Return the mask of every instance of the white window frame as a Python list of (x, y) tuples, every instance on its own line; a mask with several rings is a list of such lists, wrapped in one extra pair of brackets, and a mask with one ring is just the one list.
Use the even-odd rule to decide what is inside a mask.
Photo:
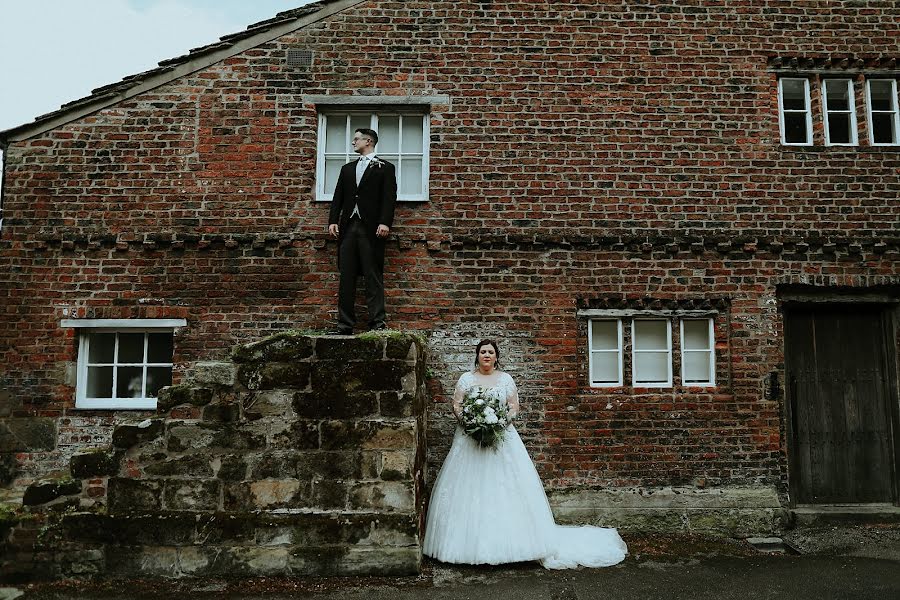
[[(866, 98), (867, 102), (866, 111), (870, 145), (875, 146), (895, 146), (900, 144), (900, 108), (898, 108), (898, 103), (897, 80), (886, 78), (872, 78), (866, 80)], [(891, 85), (891, 89), (892, 111), (876, 111), (872, 109), (871, 90), (871, 85), (872, 81), (888, 81)], [(873, 113), (888, 114), (893, 114), (894, 130), (894, 139), (888, 143), (876, 143), (873, 128)]]
[[(679, 319), (680, 334), (681, 364), (681, 382), (683, 387), (716, 387), (715, 374), (716, 368), (715, 343), (714, 328), (714, 320), (711, 316), (702, 318), (683, 318)], [(705, 349), (685, 349), (685, 340), (684, 325), (686, 321), (706, 321), (708, 325), (708, 331), (709, 347)], [(688, 353), (703, 353), (708, 355), (710, 360), (708, 361), (709, 369), (707, 381), (701, 382), (686, 382), (685, 367), (686, 363), (685, 358)]]
[[(852, 79), (822, 79), (821, 90), (825, 136), (825, 144), (828, 146), (854, 146), (858, 145), (858, 138), (855, 99), (855, 90)], [(830, 123), (829, 118), (831, 114), (849, 114), (850, 141), (846, 143), (831, 142), (830, 137)], [(847, 110), (833, 110), (828, 107), (828, 102), (827, 89), (833, 84), (843, 84), (848, 90), (848, 94), (849, 102)]]
[[(782, 145), (797, 146), (809, 146), (813, 144), (812, 112), (811, 105), (810, 86), (808, 78), (779, 78), (777, 90), (778, 94), (779, 122), (781, 141)], [(802, 111), (794, 109), (788, 110), (784, 110), (783, 99), (783, 81), (804, 81), (804, 86), (806, 110)], [(807, 140), (804, 142), (787, 142), (785, 134), (785, 113), (800, 113), (805, 111), (806, 119)]]
[[(590, 381), (590, 386), (597, 388), (619, 387), (623, 386), (624, 359), (623, 340), (623, 323), (621, 318), (613, 319), (599, 319), (589, 319), (588, 324), (588, 336), (589, 368), (588, 377)], [(617, 353), (617, 367), (618, 377), (616, 382), (598, 382), (593, 380), (594, 364), (595, 354), (612, 353)], [(601, 321), (608, 322), (615, 321), (617, 325), (617, 348), (613, 350), (611, 349), (605, 349), (595, 350), (593, 347), (593, 329), (594, 323)]]
[[(349, 143), (354, 131), (350, 126), (351, 116), (369, 116), (371, 129), (379, 132), (378, 123), (379, 116), (399, 116), (401, 121), (398, 144), (398, 154), (400, 158), (395, 165), (398, 185), (397, 201), (419, 202), (429, 200), (429, 160), (430, 122), (429, 113), (412, 109), (400, 109), (387, 106), (371, 106), (364, 108), (322, 108), (318, 114), (317, 158), (316, 171), (316, 201), (327, 202), (332, 201), (332, 193), (325, 191), (325, 174), (326, 158), (335, 158), (341, 156), (341, 153), (325, 153), (325, 148), (328, 118), (343, 117), (347, 119), (345, 151), (343, 154), (345, 163), (357, 158)], [(422, 162), (421, 194), (401, 194), (403, 158), (421, 158)], [(402, 126), (403, 118), (414, 117), (422, 120), (422, 153), (404, 153), (402, 145)], [(378, 156), (377, 145), (375, 151)]]
[[(667, 318), (636, 318), (632, 319), (631, 332), (632, 364), (631, 363), (632, 379), (632, 386), (643, 388), (666, 388), (673, 387), (673, 375), (672, 326), (671, 319)], [(637, 378), (637, 355), (647, 353), (659, 354), (666, 351), (667, 357), (667, 380), (663, 382), (639, 382)], [(640, 321), (647, 322), (662, 322), (666, 323), (667, 345), (666, 349), (642, 350), (637, 350), (635, 323)]]
[[(181, 319), (65, 319), (60, 323), (63, 328), (79, 328), (79, 345), (76, 382), (76, 409), (139, 410), (155, 410), (157, 406), (157, 398), (90, 398), (86, 396), (88, 371), (89, 339), (91, 333), (144, 333), (144, 357), (147, 353), (148, 333), (169, 333), (174, 336), (176, 328), (186, 325), (186, 321)], [(142, 366), (142, 386), (146, 388), (146, 379), (147, 369), (151, 367), (171, 367), (174, 371), (174, 362), (160, 363), (118, 363), (117, 358), (118, 335), (112, 363), (108, 363), (113, 369), (113, 380), (112, 389), (115, 394), (118, 366)]]

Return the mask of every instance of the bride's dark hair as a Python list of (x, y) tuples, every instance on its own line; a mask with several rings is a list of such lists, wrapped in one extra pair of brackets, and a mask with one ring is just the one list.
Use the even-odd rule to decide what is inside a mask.
[(474, 364), (477, 369), (478, 365), (479, 365), (478, 358), (481, 347), (488, 345), (492, 346), (495, 351), (496, 360), (495, 361), (494, 367), (497, 371), (501, 369), (500, 362), (500, 351), (497, 343), (490, 339), (484, 339), (479, 342), (476, 346), (475, 351), (475, 355)]

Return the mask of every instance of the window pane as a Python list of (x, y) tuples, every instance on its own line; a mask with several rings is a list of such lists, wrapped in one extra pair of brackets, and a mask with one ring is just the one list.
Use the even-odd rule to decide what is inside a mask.
[(872, 116), (872, 131), (874, 142), (881, 144), (888, 144), (895, 143), (897, 139), (895, 128), (895, 122), (893, 114), (889, 113), (874, 113)]
[(144, 362), (144, 333), (120, 333), (119, 338), (118, 363), (140, 363)]
[(112, 391), (113, 367), (89, 367), (87, 371), (87, 376), (86, 397), (91, 398), (112, 398)]
[(634, 320), (634, 348), (640, 350), (668, 350), (667, 321)]
[(403, 159), (399, 185), (399, 194), (417, 195), (422, 193), (422, 159)]
[(148, 333), (148, 355), (147, 362), (152, 363), (168, 363), (172, 362), (173, 352), (173, 335), (170, 333)]
[(157, 397), (159, 390), (164, 387), (172, 385), (172, 367), (148, 367), (147, 372), (146, 397)]
[(395, 153), (399, 152), (399, 136), (400, 120), (399, 116), (379, 116), (378, 131), (379, 141), (377, 147), (378, 154), (387, 153)]
[(138, 398), (142, 396), (143, 367), (119, 367), (117, 370), (116, 393), (116, 397), (121, 398)]
[(804, 80), (787, 80), (782, 80), (782, 102), (784, 110), (806, 110), (806, 92)]
[(893, 111), (895, 108), (892, 96), (893, 89), (892, 81), (888, 80), (869, 80), (870, 92), (871, 110), (880, 111)]
[(785, 132), (785, 141), (788, 143), (808, 143), (808, 137), (806, 115), (805, 113), (784, 113), (785, 122), (784, 126)]
[(618, 353), (614, 352), (600, 352), (591, 354), (591, 380), (595, 383), (615, 383), (619, 381), (618, 368)]
[(356, 129), (361, 128), (371, 128), (371, 115), (351, 115), (351, 127), (347, 143), (349, 144), (349, 140), (353, 135)]
[(641, 353), (635, 354), (635, 382), (640, 383), (664, 383), (668, 381), (668, 353), (654, 352), (649, 353)]
[(705, 350), (710, 348), (709, 331), (709, 321), (705, 319), (703, 320), (683, 320), (684, 338), (682, 341), (683, 348), (687, 350), (692, 349), (701, 349)]
[(336, 153), (347, 152), (350, 137), (346, 130), (346, 115), (331, 115), (326, 117), (326, 134), (325, 153)]
[(850, 110), (849, 82), (844, 80), (828, 80), (824, 82), (826, 91), (827, 109), (830, 111), (841, 110), (839, 111)]
[(88, 363), (112, 363), (114, 359), (114, 355), (115, 333), (91, 333), (89, 336), (89, 350)]
[(336, 159), (330, 158), (325, 160), (325, 174), (324, 193), (329, 196), (333, 196), (339, 174), (341, 169), (346, 162), (344, 159)]
[(591, 323), (592, 337), (591, 341), (593, 350), (618, 350), (618, 327), (617, 321), (594, 321)]
[(421, 153), (423, 149), (423, 125), (424, 117), (410, 116), (403, 116), (403, 129), (402, 136), (404, 153)]
[(685, 352), (683, 359), (684, 383), (706, 383), (710, 381), (710, 361), (712, 354), (708, 352)]
[(851, 143), (851, 119), (849, 113), (829, 113), (828, 118), (828, 124), (829, 142), (835, 144)]

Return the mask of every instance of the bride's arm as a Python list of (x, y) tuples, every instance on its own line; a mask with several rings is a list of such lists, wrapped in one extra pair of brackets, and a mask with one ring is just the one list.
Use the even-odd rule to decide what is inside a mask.
[(459, 379), (456, 385), (452, 401), (452, 410), (458, 421), (461, 418), (462, 412), (462, 405), (465, 394), (465, 385), (464, 383), (465, 373)]
[(509, 407), (509, 415), (512, 419), (518, 415), (520, 407), (517, 388), (512, 378), (507, 374), (505, 375), (508, 379), (507, 386), (507, 403)]

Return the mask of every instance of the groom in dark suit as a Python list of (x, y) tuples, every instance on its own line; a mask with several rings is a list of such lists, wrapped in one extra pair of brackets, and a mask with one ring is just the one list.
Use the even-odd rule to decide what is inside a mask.
[(356, 130), (351, 142), (354, 150), (360, 157), (342, 167), (335, 189), (330, 210), (328, 232), (338, 239), (338, 264), (340, 275), (336, 334), (351, 335), (356, 321), (355, 311), (356, 277), (361, 274), (365, 278), (370, 330), (386, 328), (383, 274), (385, 244), (392, 225), (397, 194), (397, 185), (394, 165), (376, 157), (374, 150), (378, 140), (377, 134), (373, 129), (361, 128)]

